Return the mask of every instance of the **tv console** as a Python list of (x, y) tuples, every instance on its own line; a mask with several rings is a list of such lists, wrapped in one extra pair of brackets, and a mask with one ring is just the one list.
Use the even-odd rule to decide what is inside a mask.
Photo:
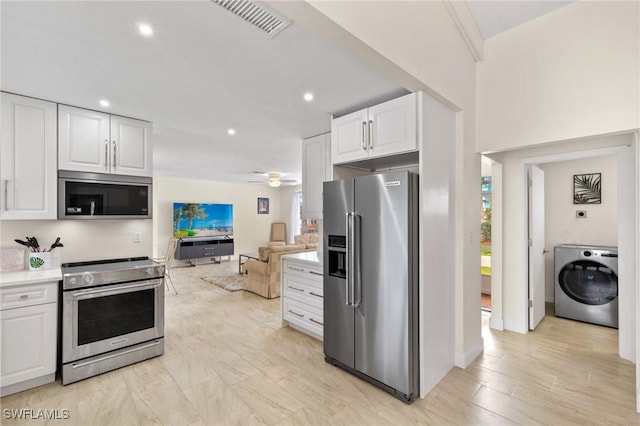
[(234, 253), (234, 238), (227, 236), (213, 236), (211, 237), (189, 237), (179, 238), (175, 254), (175, 259), (180, 260), (189, 260), (203, 258), (219, 258), (223, 256), (231, 257)]

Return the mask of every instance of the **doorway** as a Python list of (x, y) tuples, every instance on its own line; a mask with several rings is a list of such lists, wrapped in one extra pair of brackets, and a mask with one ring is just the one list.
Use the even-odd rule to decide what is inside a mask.
[[(608, 135), (576, 141), (551, 144), (544, 146), (486, 155), (502, 167), (505, 183), (501, 191), (502, 206), (499, 210), (494, 203), (492, 215), (492, 241), (494, 246), (492, 252), (493, 280), (497, 271), (503, 272), (505, 285), (498, 293), (492, 282), (492, 315), (491, 328), (505, 329), (522, 333), (528, 333), (528, 286), (527, 273), (528, 269), (527, 212), (527, 179), (526, 169), (529, 164), (548, 164), (580, 159), (614, 155), (617, 160), (619, 181), (625, 183), (618, 186), (619, 195), (617, 204), (618, 224), (608, 233), (617, 235), (617, 243), (620, 250), (619, 265), (620, 295), (619, 355), (627, 360), (635, 361), (636, 322), (635, 324), (637, 275), (638, 219), (637, 207), (638, 195), (638, 177), (637, 136), (632, 134)], [(496, 232), (505, 233), (505, 238), (499, 237), (505, 248), (498, 257), (495, 250)], [(502, 225), (498, 228), (495, 222), (496, 212), (506, 212)], [(545, 269), (551, 274), (553, 262), (552, 256), (547, 256)], [(502, 296), (500, 312), (496, 312), (495, 299), (498, 294)], [(569, 198), (574, 215), (576, 210), (572, 203), (572, 189), (563, 195)], [(503, 264), (498, 270), (495, 264), (498, 260)], [(494, 182), (493, 194), (495, 202), (496, 191)], [(567, 235), (563, 234), (563, 242), (567, 241)], [(549, 202), (549, 209), (555, 202)], [(548, 284), (554, 280), (547, 279)], [(545, 301), (550, 302), (546, 296)]]
[(491, 258), (492, 252), (491, 239), (492, 203), (492, 190), (491, 163), (486, 157), (482, 157), (481, 168), (481, 209), (480, 213), (481, 217), (480, 240), (480, 254), (481, 260), (480, 264), (481, 284), (481, 310), (491, 312), (491, 292), (492, 270)]
[[(534, 330), (545, 314), (545, 303), (553, 305), (555, 298), (554, 247), (561, 245), (603, 246), (618, 247), (618, 154), (609, 152), (608, 155), (581, 156), (569, 159), (545, 158), (527, 166), (530, 171), (528, 217), (529, 215), (529, 301), (529, 329)], [(598, 203), (582, 203), (574, 198), (574, 177), (597, 172), (602, 178), (598, 187), (602, 196)], [(531, 176), (531, 171), (538, 171), (538, 182)]]

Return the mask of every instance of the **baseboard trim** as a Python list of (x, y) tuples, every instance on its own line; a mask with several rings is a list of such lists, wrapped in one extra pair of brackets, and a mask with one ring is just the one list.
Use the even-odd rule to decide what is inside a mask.
[(483, 352), (484, 348), (483, 338), (480, 338), (469, 350), (464, 353), (455, 352), (455, 366), (465, 369)]
[(504, 322), (502, 318), (499, 318), (493, 315), (491, 315), (489, 323), (490, 328), (502, 331), (504, 330)]
[(29, 389), (51, 383), (55, 382), (55, 372), (35, 378), (29, 379), (25, 381), (16, 383), (9, 385), (3, 386), (0, 390), (0, 396), (3, 397)]
[(504, 323), (504, 330), (507, 331), (511, 331), (516, 332), (522, 334), (526, 334), (528, 331), (528, 326), (526, 322), (507, 320), (505, 318)]

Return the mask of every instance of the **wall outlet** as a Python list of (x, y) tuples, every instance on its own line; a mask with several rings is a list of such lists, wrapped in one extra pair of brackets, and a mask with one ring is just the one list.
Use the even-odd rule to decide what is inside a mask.
[(579, 219), (587, 218), (587, 211), (585, 210), (577, 210), (576, 213), (576, 218), (581, 218)]
[(141, 243), (142, 239), (142, 237), (141, 232), (133, 232), (132, 237), (133, 244), (134, 243)]

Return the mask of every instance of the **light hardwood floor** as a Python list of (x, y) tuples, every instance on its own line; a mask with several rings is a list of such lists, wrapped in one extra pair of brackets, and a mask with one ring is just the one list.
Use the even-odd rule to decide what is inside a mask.
[[(196, 425), (356, 425), (541, 424), (568, 425), (603, 424), (640, 425), (640, 417), (635, 412), (635, 367), (617, 356), (617, 330), (547, 316), (536, 331), (526, 335), (488, 330), (488, 313), (482, 313), (485, 352), (466, 370), (454, 368), (425, 399), (406, 405), (380, 390), (324, 362), (321, 342), (289, 328), (280, 328), (279, 299), (268, 300), (244, 291), (229, 293), (198, 278), (235, 271), (238, 265), (234, 262), (173, 269), (172, 274), (179, 294), (166, 293), (166, 350), (163, 356), (63, 387), (58, 382), (2, 398), (2, 424), (128, 425), (139, 424)], [(31, 421), (8, 419), (6, 409), (68, 410), (69, 420)]]

